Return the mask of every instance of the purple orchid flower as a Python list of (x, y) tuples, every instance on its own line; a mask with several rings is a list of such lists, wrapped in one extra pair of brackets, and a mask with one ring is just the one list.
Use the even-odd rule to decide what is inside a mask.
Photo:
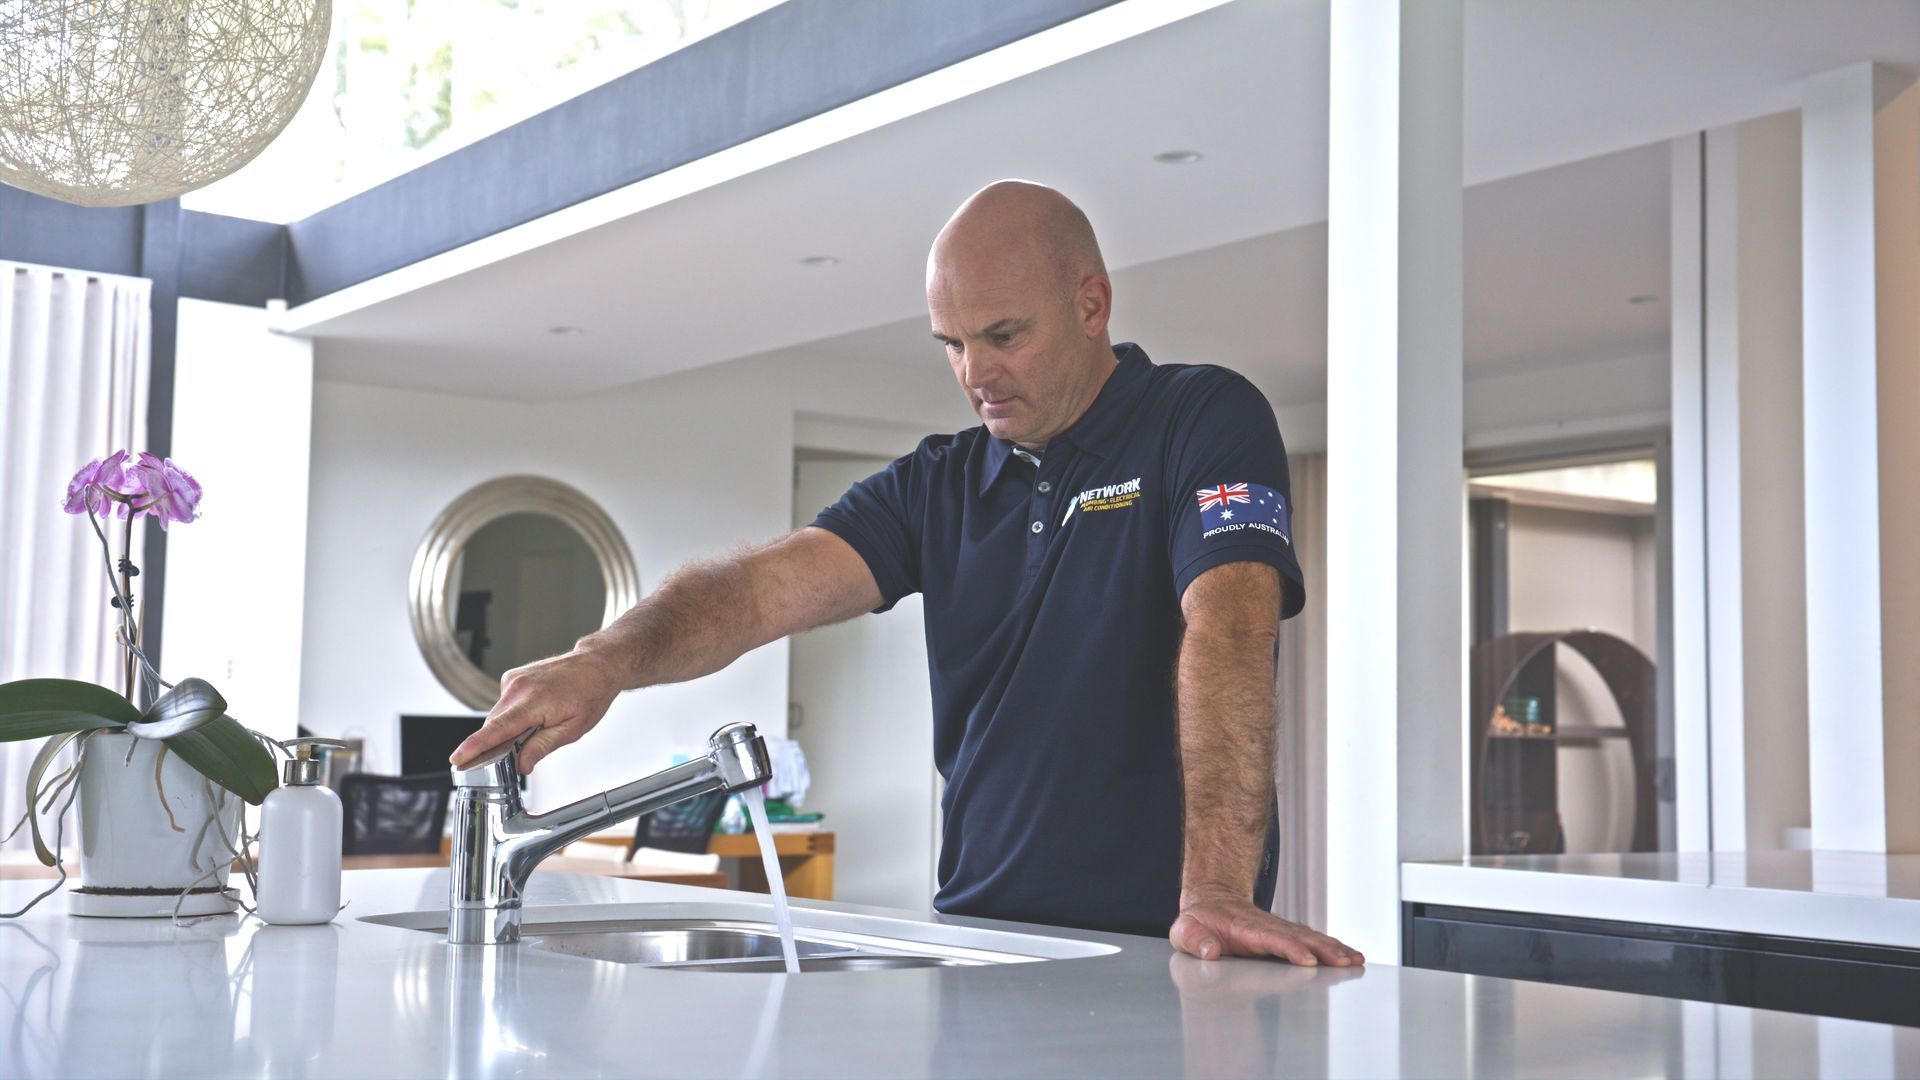
[(71, 514), (85, 514), (90, 507), (102, 517), (128, 518), (151, 515), (158, 518), (164, 531), (171, 523), (196, 521), (203, 488), (194, 478), (171, 461), (146, 452), (139, 453), (134, 463), (128, 464), (129, 451), (121, 450), (103, 459), (96, 459), (80, 469), (69, 483), (62, 509)]
[(199, 515), (197, 508), (202, 496), (202, 486), (189, 474), (175, 465), (170, 459), (161, 459), (147, 452), (140, 452), (137, 463), (127, 471), (139, 477), (147, 498), (141, 510), (158, 518), (164, 532), (172, 522), (187, 523), (197, 519)]
[(70, 514), (86, 514), (90, 501), (96, 514), (126, 519), (131, 512), (130, 500), (145, 494), (145, 488), (141, 476), (126, 467), (129, 451), (121, 450), (103, 459), (96, 459), (81, 468), (69, 483), (63, 509)]

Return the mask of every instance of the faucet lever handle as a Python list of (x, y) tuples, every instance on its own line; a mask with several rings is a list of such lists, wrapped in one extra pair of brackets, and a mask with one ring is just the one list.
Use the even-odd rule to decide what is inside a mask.
[(533, 731), (530, 731), (514, 741), (493, 751), (465, 768), (451, 769), (452, 783), (455, 788), (486, 788), (517, 792), (520, 784), (520, 775), (517, 765), (517, 752)]

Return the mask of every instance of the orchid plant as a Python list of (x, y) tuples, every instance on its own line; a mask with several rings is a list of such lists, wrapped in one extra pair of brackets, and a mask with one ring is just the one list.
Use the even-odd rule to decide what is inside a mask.
[[(163, 742), (161, 761), (169, 750), (211, 782), (257, 806), (277, 784), (271, 739), (249, 730), (226, 713), (227, 702), (209, 683), (194, 677), (167, 684), (140, 647), (140, 625), (134, 611), (134, 581), (140, 571), (130, 558), (134, 522), (145, 517), (156, 518), (162, 529), (197, 519), (202, 486), (171, 460), (123, 450), (84, 465), (69, 482), (63, 506), (67, 513), (86, 516), (100, 543), (117, 623), (116, 638), (124, 653), (124, 681), (119, 692), (90, 682), (58, 678), (32, 678), (0, 684), (0, 741), (46, 739), (28, 772), (26, 812), (5, 838), (29, 825), (38, 859), (47, 866), (61, 865), (59, 853), (45, 844), (40, 820), (66, 792), (58, 817), (61, 822), (77, 788), (79, 761), (51, 778), (46, 774), (61, 750), (77, 741), (83, 752), (88, 739), (103, 731), (119, 731)], [(116, 560), (108, 532), (116, 521), (121, 524), (121, 553)], [(159, 811), (171, 816), (161, 791)]]

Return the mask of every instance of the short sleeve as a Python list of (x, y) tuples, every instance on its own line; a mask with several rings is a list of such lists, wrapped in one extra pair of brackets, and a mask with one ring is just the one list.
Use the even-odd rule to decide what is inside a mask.
[(1168, 549), (1177, 597), (1204, 571), (1230, 562), (1253, 561), (1275, 566), (1285, 580), (1282, 618), (1290, 618), (1304, 607), (1306, 587), (1293, 546), (1292, 504), (1286, 453), (1271, 407), (1257, 388), (1238, 375), (1220, 370), (1220, 377), (1194, 395), (1192, 403), (1180, 406), (1170, 433), (1167, 486), (1172, 495)]
[(884, 599), (877, 612), (888, 610), (902, 598), (919, 590), (919, 523), (923, 516), (913, 510), (913, 498), (919, 487), (919, 451), (891, 462), (885, 469), (853, 485), (838, 501), (822, 510), (810, 524), (839, 536), (865, 560)]

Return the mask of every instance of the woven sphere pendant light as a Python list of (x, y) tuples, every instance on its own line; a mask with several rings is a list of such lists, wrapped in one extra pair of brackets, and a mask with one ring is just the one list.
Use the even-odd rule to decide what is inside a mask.
[(125, 206), (170, 198), (225, 177), (253, 159), (286, 127), (314, 81), (328, 44), (332, 0), (0, 0), (0, 182), (83, 206)]

